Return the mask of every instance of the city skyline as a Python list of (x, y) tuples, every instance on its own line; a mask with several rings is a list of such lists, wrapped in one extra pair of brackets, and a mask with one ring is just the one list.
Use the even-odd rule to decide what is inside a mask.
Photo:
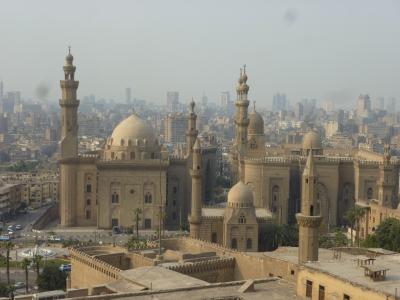
[(254, 2), (243, 9), (243, 3), (235, 1), (206, 2), (188, 4), (181, 1), (171, 1), (166, 4), (159, 1), (120, 2), (118, 6), (99, 1), (80, 3), (71, 0), (60, 14), (56, 3), (43, 0), (40, 5), (22, 1), (9, 4), (4, 8), (4, 25), (0, 30), (4, 43), (2, 49), (0, 79), (4, 82), (5, 90), (21, 90), (23, 97), (36, 99), (42, 97), (57, 101), (60, 97), (58, 90), (58, 82), (60, 59), (67, 51), (67, 46), (71, 45), (79, 73), (78, 79), (82, 82), (79, 98), (93, 94), (123, 102), (126, 87), (132, 87), (132, 98), (139, 98), (158, 103), (165, 103), (167, 91), (179, 91), (183, 102), (189, 102), (192, 96), (200, 100), (204, 90), (210, 101), (218, 103), (222, 91), (230, 91), (232, 96), (235, 87), (233, 83), (242, 64), (246, 63), (248, 67), (251, 100), (255, 100), (259, 106), (271, 106), (273, 95), (278, 92), (285, 93), (292, 105), (303, 98), (330, 99), (336, 102), (338, 107), (350, 101), (354, 103), (360, 93), (367, 93), (372, 97), (398, 97), (400, 92), (396, 84), (396, 76), (400, 61), (396, 54), (400, 47), (400, 43), (392, 38), (398, 34), (400, 5), (397, 1), (385, 1), (378, 4), (371, 1), (355, 1), (347, 5), (345, 10), (340, 2), (324, 5), (316, 1)]

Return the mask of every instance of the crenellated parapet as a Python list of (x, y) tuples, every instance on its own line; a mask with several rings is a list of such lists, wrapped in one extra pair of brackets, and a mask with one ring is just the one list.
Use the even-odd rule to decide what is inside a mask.
[(166, 267), (167, 269), (188, 275), (199, 273), (203, 273), (213, 271), (217, 271), (225, 269), (233, 269), (235, 266), (235, 258), (231, 257), (222, 258), (216, 257), (215, 259), (211, 259), (203, 261), (187, 264), (180, 264)]

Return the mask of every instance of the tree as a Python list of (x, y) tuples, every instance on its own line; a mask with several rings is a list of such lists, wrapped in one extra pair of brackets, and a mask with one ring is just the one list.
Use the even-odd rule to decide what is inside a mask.
[(32, 259), (32, 261), (35, 267), (36, 271), (37, 278), (39, 278), (40, 272), (40, 264), (42, 260), (43, 257), (41, 255), (35, 254)]
[(361, 207), (355, 206), (347, 211), (345, 215), (345, 218), (349, 224), (351, 229), (351, 246), (353, 246), (353, 232), (355, 229), (357, 233), (356, 235), (356, 239), (358, 246), (359, 244), (359, 222), (361, 219), (365, 214), (365, 210)]
[(134, 218), (133, 220), (135, 224), (136, 230), (136, 235), (138, 239), (139, 237), (139, 224), (141, 220), (142, 209), (140, 208), (135, 208), (134, 211)]
[(12, 242), (8, 241), (9, 242), (3, 242), (2, 247), (2, 248), (6, 249), (6, 268), (7, 284), (10, 285), (10, 252), (13, 247), (13, 246)]
[(67, 274), (64, 272), (59, 270), (59, 269), (58, 265), (48, 264), (43, 269), (37, 280), (38, 286), (40, 291), (60, 290), (64, 290), (66, 287), (66, 282)]
[(25, 284), (26, 292), (27, 294), (29, 289), (28, 286), (28, 282), (29, 284), (28, 278), (29, 280), (28, 276), (29, 272), (28, 273), (28, 268), (31, 262), (31, 260), (27, 258), (24, 258), (21, 263), (21, 265), (25, 272)]
[(267, 251), (271, 251), (275, 250), (279, 246), (298, 246), (298, 229), (297, 225), (284, 225), (272, 224), (268, 224), (260, 230), (259, 239), (260, 243), (259, 248)]
[(393, 218), (388, 218), (382, 222), (377, 228), (374, 233), (370, 235), (364, 240), (362, 245), (365, 247), (374, 247), (383, 248), (387, 250), (398, 252), (400, 251), (400, 220)]

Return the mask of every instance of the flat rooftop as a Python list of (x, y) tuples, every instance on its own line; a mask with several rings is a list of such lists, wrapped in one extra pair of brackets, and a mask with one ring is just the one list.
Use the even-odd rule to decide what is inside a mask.
[(257, 282), (254, 286), (255, 290), (244, 293), (239, 292), (240, 287), (245, 283), (243, 282), (235, 282), (211, 284), (207, 286), (189, 289), (182, 289), (174, 291), (169, 291), (168, 293), (147, 291), (140, 294), (127, 296), (122, 295), (113, 299), (153, 300), (155, 299), (162, 300), (178, 300), (182, 299), (199, 300), (214, 300), (218, 299), (241, 300), (264, 300), (303, 299), (295, 295), (296, 291), (295, 286), (282, 280), (273, 278), (261, 282)]

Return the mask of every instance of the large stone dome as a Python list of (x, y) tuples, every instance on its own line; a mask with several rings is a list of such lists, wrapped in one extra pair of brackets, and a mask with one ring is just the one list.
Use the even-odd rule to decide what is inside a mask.
[(256, 111), (252, 111), (254, 112), (249, 113), (249, 119), (248, 134), (251, 135), (253, 134), (258, 135), (264, 135), (264, 121), (261, 115)]
[(253, 205), (253, 193), (250, 187), (242, 182), (243, 181), (239, 181), (238, 183), (233, 186), (230, 190), (228, 194), (228, 207), (240, 208), (241, 207), (252, 207)]
[(310, 131), (306, 133), (303, 137), (303, 143), (302, 148), (305, 150), (313, 149), (315, 150), (322, 149), (322, 145), (320, 136), (318, 132), (314, 130), (310, 130)]
[(144, 120), (136, 114), (132, 114), (132, 115), (120, 122), (115, 128), (111, 136), (110, 141), (110, 145), (123, 146), (127, 146), (132, 144), (136, 145), (138, 143), (147, 143), (151, 144), (155, 143), (156, 139), (154, 131), (150, 124)]

